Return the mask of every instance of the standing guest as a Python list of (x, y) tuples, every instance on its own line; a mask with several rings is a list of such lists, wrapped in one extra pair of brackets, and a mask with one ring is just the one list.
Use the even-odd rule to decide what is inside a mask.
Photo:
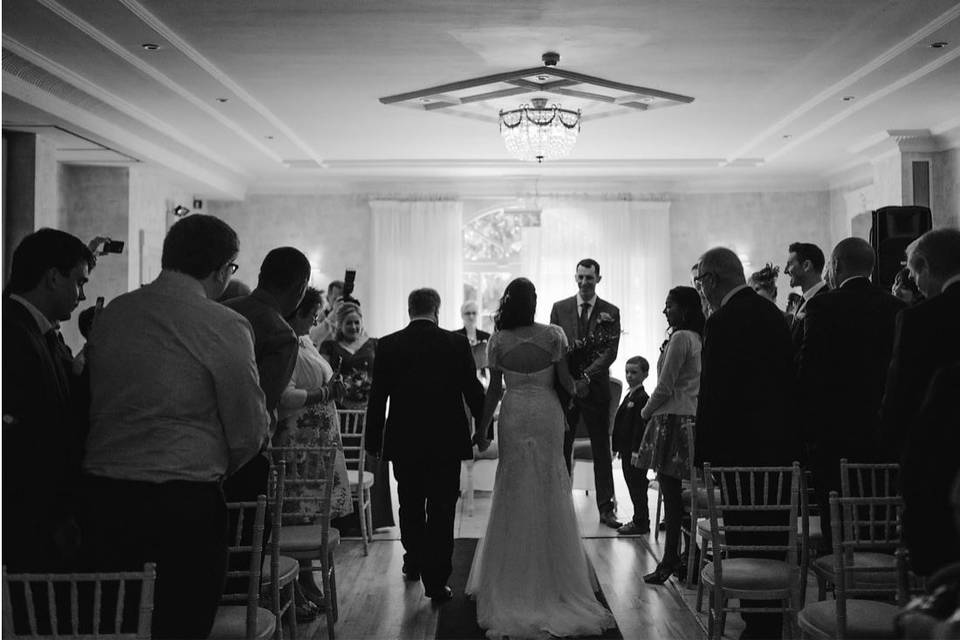
[(668, 338), (662, 347), (657, 367), (659, 382), (641, 412), (641, 418), (650, 421), (640, 446), (637, 465), (657, 472), (665, 507), (666, 538), (663, 557), (654, 572), (644, 577), (645, 582), (652, 584), (663, 584), (673, 572), (679, 569), (682, 557), (679, 547), (683, 510), (681, 481), (691, 476), (690, 443), (688, 437), (688, 425), (692, 428), (697, 409), (697, 401), (700, 385), (702, 336), (705, 322), (698, 293), (694, 288), (682, 286), (671, 289), (666, 298), (664, 312), (668, 325)]
[(643, 386), (643, 382), (649, 375), (649, 362), (641, 356), (634, 356), (627, 360), (625, 367), (625, 379), (628, 386), (628, 391), (616, 413), (612, 437), (613, 447), (620, 457), (623, 474), (633, 506), (633, 519), (616, 530), (619, 535), (644, 535), (650, 532), (649, 510), (647, 495), (648, 488), (647, 469), (635, 465), (646, 422), (640, 417), (640, 412), (648, 400), (648, 396)]
[[(250, 295), (229, 300), (224, 304), (248, 320), (253, 330), (255, 359), (270, 421), (271, 436), (277, 426), (277, 413), (281, 396), (292, 376), (297, 359), (298, 349), (297, 337), (284, 318), (294, 312), (303, 297), (310, 275), (310, 263), (302, 252), (292, 247), (281, 247), (270, 250), (261, 264), (257, 286)], [(225, 480), (222, 487), (227, 501), (255, 501), (258, 495), (267, 495), (271, 463), (265, 449)], [(248, 555), (240, 553), (231, 558), (232, 568), (239, 569), (248, 565)], [(240, 578), (229, 581), (226, 591), (233, 593), (244, 590), (245, 579)], [(246, 519), (241, 540), (246, 543), (253, 538), (252, 519)], [(264, 545), (269, 538), (271, 520), (269, 514), (265, 520)]]
[(891, 293), (898, 298), (904, 301), (909, 307), (923, 301), (925, 297), (911, 277), (908, 268), (904, 268), (897, 273), (891, 288)]
[[(272, 440), (275, 446), (335, 446), (338, 450), (335, 458), (331, 504), (331, 516), (335, 518), (353, 513), (353, 502), (340, 431), (340, 423), (335, 402), (338, 397), (342, 397), (343, 386), (333, 380), (333, 370), (327, 361), (320, 355), (309, 336), (309, 330), (317, 323), (321, 301), (320, 291), (308, 286), (299, 307), (285, 319), (298, 337), (298, 353), (292, 377), (280, 400), (278, 428)], [(322, 599), (310, 572), (311, 560), (301, 558), (300, 587), (314, 600)], [(289, 518), (293, 524), (301, 524), (314, 519), (316, 504), (308, 503), (299, 505), (297, 513), (284, 514), (285, 521)], [(311, 601), (301, 597), (297, 605), (298, 620), (314, 618), (317, 611)]]
[(467, 337), (473, 351), (478, 370), (483, 371), (485, 378), (486, 366), (486, 344), (490, 338), (490, 334), (482, 330), (478, 329), (478, 324), (479, 306), (475, 300), (471, 300), (464, 303), (461, 307), (461, 315), (463, 322), (463, 327), (455, 332)]
[[(878, 425), (879, 411), (892, 349), (896, 314), (907, 305), (869, 282), (875, 260), (874, 248), (862, 238), (847, 238), (838, 243), (831, 254), (831, 273), (840, 287), (812, 299), (806, 304), (805, 332), (799, 356), (798, 380), (801, 398), (807, 400), (803, 406), (804, 439), (811, 457), (810, 463), (818, 505), (827, 505), (830, 491), (841, 492), (839, 466), (842, 457), (860, 463), (874, 459), (873, 435)], [(821, 520), (823, 531), (821, 552), (828, 553), (831, 548), (831, 525), (827, 511), (822, 509)]]
[[(798, 456), (799, 446), (789, 392), (794, 379), (793, 354), (789, 331), (778, 308), (762, 298), (746, 285), (741, 262), (734, 252), (725, 248), (713, 248), (700, 257), (697, 278), (702, 296), (715, 311), (706, 322), (701, 356), (702, 368), (696, 420), (696, 456), (698, 466), (706, 461), (716, 466), (759, 466), (788, 465)], [(742, 612), (746, 627), (741, 638), (780, 638), (782, 617), (779, 613)], [(731, 544), (786, 544), (786, 534), (728, 532), (727, 541)], [(723, 515), (728, 524), (761, 525), (782, 525), (761, 512), (729, 512)], [(745, 607), (777, 607), (776, 602), (746, 600), (740, 604)]]
[(329, 283), (321, 312), (320, 320), (315, 327), (311, 328), (310, 335), (311, 340), (319, 347), (322, 343), (335, 335), (337, 330), (337, 313), (343, 301), (343, 281), (335, 280)]
[(789, 284), (791, 288), (800, 287), (802, 294), (802, 301), (794, 313), (791, 323), (791, 336), (795, 351), (799, 352), (803, 338), (803, 319), (806, 313), (806, 304), (816, 296), (830, 291), (822, 276), (825, 264), (825, 258), (823, 252), (817, 245), (811, 243), (795, 242), (789, 245), (787, 262), (784, 271), (789, 277)]
[(751, 274), (747, 284), (760, 296), (776, 304), (777, 300), (777, 289), (776, 282), (780, 268), (768, 263), (760, 270)]
[(902, 476), (901, 480), (905, 505), (903, 520), (904, 541), (910, 553), (910, 563), (913, 570), (924, 576), (929, 576), (951, 563), (960, 562), (960, 537), (954, 525), (954, 516), (950, 498), (950, 489), (960, 470), (960, 428), (960, 404), (956, 400), (956, 393), (960, 386), (960, 361), (939, 370), (934, 377), (916, 419), (906, 440), (901, 461)]
[[(319, 352), (332, 365), (335, 375), (339, 375), (345, 385), (344, 395), (337, 403), (339, 409), (366, 409), (368, 404), (372, 377), (377, 352), (378, 340), (367, 335), (364, 329), (361, 307), (354, 302), (340, 302), (337, 307), (335, 320), (337, 328), (334, 338), (326, 341), (320, 345)], [(389, 480), (389, 463), (386, 459), (367, 457), (365, 468), (374, 474), (374, 483), (370, 491), (372, 521), (374, 529), (395, 526)], [(359, 512), (338, 520), (335, 525), (341, 532), (359, 535)]]
[(882, 409), (882, 427), (879, 440), (892, 460), (897, 458), (935, 371), (940, 367), (960, 361), (960, 281), (960, 230), (945, 228), (927, 232), (907, 247), (907, 264), (912, 278), (928, 300), (903, 310), (897, 320), (893, 351)]
[(163, 245), (161, 274), (150, 284), (116, 298), (99, 314), (90, 339), (91, 423), (83, 465), (84, 518), (81, 524), (88, 550), (89, 569), (99, 571), (140, 570), (146, 561), (158, 563), (152, 636), (158, 638), (206, 638), (211, 630), (226, 576), (228, 519), (221, 484), (224, 477), (242, 467), (261, 450), (268, 436), (269, 418), (257, 376), (252, 328), (245, 318), (216, 302), (237, 267), (238, 240), (235, 231), (216, 217), (198, 214), (181, 219), (170, 228)]
[[(68, 570), (75, 551), (74, 505), (70, 489), (74, 485), (82, 442), (82, 422), (75, 419), (75, 394), (68, 362), (64, 357), (57, 328), (85, 298), (83, 288), (95, 263), (94, 253), (75, 236), (58, 230), (41, 229), (25, 237), (13, 252), (9, 281), (3, 295), (2, 333), (3, 473), (3, 512), (11, 526), (3, 527), (3, 562), (11, 573)], [(43, 460), (43, 472), (37, 473), (37, 462)]]
[[(438, 602), (449, 600), (453, 595), (446, 583), (452, 569), (453, 529), (460, 479), (461, 460), (473, 458), (472, 444), (464, 400), (477, 422), (482, 417), (484, 393), (476, 374), (468, 342), (463, 337), (437, 327), (440, 296), (433, 289), (416, 289), (408, 297), (409, 323), (407, 327), (382, 339), (375, 365), (368, 414), (366, 448), (372, 454), (393, 462), (400, 503), (401, 539), (404, 550), (403, 575), (410, 580), (422, 578), (426, 596)], [(385, 414), (388, 401), (390, 405), (389, 419)]]
[(616, 506), (612, 470), (612, 456), (609, 426), (610, 418), (610, 394), (609, 367), (616, 360), (620, 333), (620, 313), (617, 307), (597, 296), (596, 287), (601, 281), (600, 266), (594, 259), (586, 258), (577, 263), (575, 275), (578, 291), (576, 295), (553, 304), (549, 322), (563, 329), (571, 348), (567, 358), (571, 373), (576, 379), (577, 395), (571, 399), (564, 389), (558, 389), (568, 427), (564, 440), (564, 454), (568, 468), (572, 473), (572, 450), (577, 426), (582, 416), (590, 439), (598, 510), (601, 524), (617, 529), (622, 525), (616, 518)]

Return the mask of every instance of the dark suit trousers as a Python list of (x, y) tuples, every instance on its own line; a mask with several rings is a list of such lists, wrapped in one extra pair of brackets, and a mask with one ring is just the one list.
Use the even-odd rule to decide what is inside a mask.
[(650, 522), (647, 491), (649, 483), (647, 476), (647, 469), (634, 467), (631, 463), (631, 451), (619, 451), (621, 459), (623, 474), (633, 506), (634, 514), (632, 521), (636, 524), (649, 526)]
[(394, 474), (398, 484), (399, 514), (402, 545), (405, 551), (404, 562), (408, 568), (420, 571), (425, 589), (432, 592), (445, 586), (452, 569), (452, 555), (454, 543), (454, 524), (457, 500), (459, 496), (461, 461), (457, 458), (437, 461), (393, 461)]
[[(270, 462), (265, 453), (260, 453), (223, 481), (223, 491), (226, 502), (256, 502), (258, 495), (268, 495)], [(269, 558), (269, 542), (272, 525), (269, 499), (265, 515), (262, 562)], [(252, 542), (254, 524), (253, 511), (251, 510), (244, 516), (244, 525), (241, 534), (241, 544), (248, 545)], [(230, 558), (230, 570), (248, 570), (250, 565), (250, 553), (233, 553)], [(226, 582), (225, 593), (247, 593), (247, 578), (231, 578)], [(231, 517), (229, 525), (229, 541), (231, 545), (236, 538), (236, 519)]]
[[(141, 570), (145, 561), (157, 563), (153, 633), (153, 638), (207, 638), (212, 627), (224, 584), (227, 559), (227, 516), (224, 499), (218, 484), (177, 481), (154, 483), (120, 480), (89, 476), (83, 479), (81, 523), (84, 540), (84, 566), (86, 570), (104, 571)], [(125, 617), (124, 626), (136, 623), (138, 590), (134, 589), (126, 601), (130, 615)]]
[(576, 400), (571, 409), (565, 411), (568, 424), (570, 428), (564, 435), (564, 456), (567, 463), (568, 471), (572, 471), (572, 452), (576, 426), (582, 413), (591, 443), (598, 510), (602, 514), (615, 510), (614, 487), (612, 468), (611, 440), (609, 432), (609, 403), (603, 403), (602, 407)]

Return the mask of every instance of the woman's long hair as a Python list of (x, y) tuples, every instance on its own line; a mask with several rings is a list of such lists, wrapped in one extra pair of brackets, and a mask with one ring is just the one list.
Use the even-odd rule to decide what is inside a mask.
[(687, 286), (677, 286), (669, 291), (668, 296), (681, 308), (681, 318), (676, 326), (670, 326), (669, 334), (679, 330), (692, 330), (702, 337), (706, 320), (703, 312), (701, 299), (695, 288)]
[(362, 320), (363, 316), (361, 309), (356, 303), (350, 302), (344, 302), (340, 306), (336, 315), (336, 327), (335, 339), (339, 341), (344, 340), (344, 335), (341, 328), (342, 324), (349, 315), (356, 313)]
[(533, 325), (536, 308), (537, 298), (535, 287), (529, 279), (521, 277), (513, 280), (508, 284), (500, 301), (499, 308), (494, 318), (495, 322), (495, 330), (510, 329), (522, 326)]

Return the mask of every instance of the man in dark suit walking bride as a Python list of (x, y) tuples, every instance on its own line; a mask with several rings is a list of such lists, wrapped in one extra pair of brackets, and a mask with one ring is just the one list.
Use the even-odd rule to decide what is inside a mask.
[[(461, 460), (473, 458), (472, 441), (464, 401), (477, 421), (482, 417), (484, 390), (477, 377), (474, 359), (466, 337), (440, 328), (437, 323), (441, 296), (433, 289), (416, 289), (408, 297), (409, 324), (404, 329), (379, 339), (367, 412), (366, 448), (370, 453), (392, 461), (398, 488), (401, 541), (405, 551), (403, 573), (408, 580), (422, 579), (426, 596), (438, 602), (449, 600), (453, 595), (446, 583), (451, 573), (455, 511), (459, 495)], [(389, 417), (385, 412), (389, 400)]]
[(576, 397), (570, 398), (563, 390), (558, 390), (569, 427), (564, 439), (564, 456), (570, 471), (573, 442), (578, 422), (582, 415), (591, 443), (597, 502), (601, 523), (613, 528), (622, 526), (616, 519), (610, 431), (610, 397), (609, 367), (617, 358), (620, 330), (620, 316), (618, 307), (596, 296), (596, 285), (601, 281), (600, 266), (595, 260), (586, 257), (577, 264), (575, 278), (578, 288), (577, 295), (554, 303), (549, 321), (563, 329), (572, 348), (567, 357), (571, 372), (576, 378)]

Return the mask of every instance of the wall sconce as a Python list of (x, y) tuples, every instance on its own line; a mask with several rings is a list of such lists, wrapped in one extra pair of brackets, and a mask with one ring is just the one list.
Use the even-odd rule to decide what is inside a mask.
[(190, 209), (189, 209), (182, 205), (177, 205), (172, 212), (174, 216), (180, 218), (184, 217), (190, 213)]

